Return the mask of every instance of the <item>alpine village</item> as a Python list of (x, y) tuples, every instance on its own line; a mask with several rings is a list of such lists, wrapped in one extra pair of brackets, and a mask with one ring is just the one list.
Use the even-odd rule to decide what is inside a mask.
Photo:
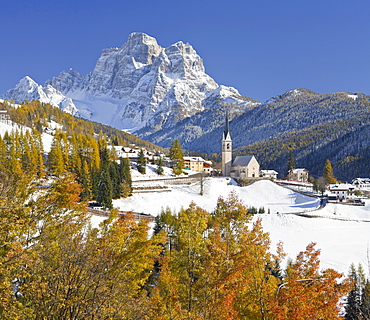
[(202, 60), (191, 45), (180, 41), (166, 48), (159, 46), (155, 38), (143, 33), (131, 33), (123, 47), (104, 49), (93, 70), (86, 77), (71, 68), (41, 85), (28, 76), (0, 96), (0, 319), (204, 319), (370, 319), (369, 239), (370, 205), (370, 95), (341, 92), (321, 94), (302, 88), (292, 89), (263, 103), (241, 95), (237, 89), (217, 84), (205, 71)]

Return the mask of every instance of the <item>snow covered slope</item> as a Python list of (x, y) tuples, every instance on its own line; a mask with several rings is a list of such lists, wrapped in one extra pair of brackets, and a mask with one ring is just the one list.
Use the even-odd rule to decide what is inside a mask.
[(34, 80), (27, 76), (19, 81), (15, 88), (8, 91), (1, 97), (7, 100), (14, 99), (15, 103), (21, 103), (26, 100), (32, 101), (33, 100), (38, 100), (44, 103), (48, 103), (52, 105), (60, 107), (64, 111), (72, 114), (73, 115), (78, 115), (78, 111), (76, 107), (71, 99), (65, 96), (59, 91), (50, 85), (42, 86), (37, 84)]
[[(323, 209), (315, 211), (319, 204), (317, 200), (279, 186), (270, 181), (260, 181), (246, 187), (240, 187), (230, 184), (226, 178), (212, 178), (207, 181), (204, 196), (199, 195), (199, 185), (195, 184), (187, 185), (173, 186), (165, 193), (136, 193), (131, 197), (114, 201), (114, 206), (122, 210), (149, 213), (157, 216), (162, 209), (169, 208), (174, 212), (187, 207), (193, 201), (199, 206), (211, 212), (215, 207), (219, 196), (226, 197), (233, 191), (247, 206), (253, 206), (257, 208), (265, 207), (266, 213), (256, 215), (254, 219), (261, 218), (264, 230), (270, 233), (272, 251), (279, 240), (283, 241), (285, 250), (288, 254), (288, 258), (293, 258), (311, 242), (317, 242), (317, 248), (321, 250), (321, 268), (333, 268), (346, 274), (351, 263), (362, 263), (365, 268), (369, 265), (368, 254), (370, 239), (370, 200), (366, 200), (366, 207), (347, 206), (338, 204), (330, 204)], [(294, 215), (293, 212), (305, 212), (312, 215), (321, 215), (323, 218), (307, 218)], [(158, 178), (149, 169), (146, 178)], [(343, 221), (336, 218), (348, 219)], [(153, 181), (153, 185), (159, 184)], [(270, 209), (270, 215), (266, 212)]]
[(171, 127), (181, 120), (202, 111), (210, 105), (215, 104), (219, 107), (230, 98), (242, 110), (250, 109), (260, 103), (247, 101), (235, 88), (221, 87), (209, 76), (205, 72), (203, 61), (190, 44), (180, 41), (166, 48), (159, 46), (156, 39), (143, 33), (132, 33), (125, 44), (119, 48), (104, 49), (93, 71), (84, 77), (72, 69), (68, 71), (62, 71), (59, 76), (47, 81), (44, 87), (37, 84), (30, 78), (26, 77), (20, 81), (16, 88), (8, 91), (3, 97), (7, 99), (13, 98), (17, 103), (27, 100), (36, 99), (56, 105), (71, 113), (121, 129), (128, 129), (134, 131), (144, 127), (150, 127), (152, 132), (165, 127)]

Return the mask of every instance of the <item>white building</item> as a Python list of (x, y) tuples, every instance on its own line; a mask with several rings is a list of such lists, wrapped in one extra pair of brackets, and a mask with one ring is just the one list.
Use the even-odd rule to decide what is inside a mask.
[(355, 188), (352, 184), (330, 184), (328, 190), (329, 188), (330, 193), (336, 195), (338, 201), (342, 202), (343, 201), (347, 201), (345, 200), (354, 198), (354, 194)]
[(360, 189), (366, 189), (370, 190), (370, 178), (357, 178), (353, 180), (352, 180), (351, 184), (357, 188)]
[(293, 169), (289, 170), (288, 175), (288, 179), (291, 180), (298, 181), (307, 182), (309, 177), (309, 172), (307, 169), (303, 168), (295, 168), (297, 169)]
[(260, 170), (260, 177), (268, 179), (277, 179), (278, 174), (279, 173), (274, 170)]

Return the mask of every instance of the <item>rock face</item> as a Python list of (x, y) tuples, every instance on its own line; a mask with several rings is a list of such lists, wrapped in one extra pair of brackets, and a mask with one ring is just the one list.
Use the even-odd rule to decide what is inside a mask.
[(235, 107), (239, 110), (247, 110), (259, 104), (258, 102), (251, 103), (234, 88), (220, 86), (209, 76), (205, 72), (203, 61), (190, 44), (180, 41), (166, 48), (162, 48), (154, 38), (142, 33), (132, 33), (125, 44), (119, 48), (104, 49), (93, 71), (84, 77), (72, 69), (68, 71), (62, 71), (59, 76), (47, 81), (44, 87), (37, 85), (28, 77), (26, 81), (33, 82), (32, 89), (21, 89), (24, 85), (22, 79), (15, 89), (9, 91), (2, 97), (6, 99), (13, 98), (18, 104), (26, 99), (38, 99), (58, 106), (71, 113), (122, 129), (128, 129), (133, 132), (139, 130), (151, 133), (161, 129), (173, 127), (180, 121), (203, 111), (211, 105), (215, 108), (220, 108), (224, 102), (233, 102)]
[(54, 87), (50, 85), (46, 85), (43, 87), (39, 85), (33, 80), (30, 77), (26, 76), (19, 81), (15, 88), (8, 91), (1, 98), (9, 100), (14, 99), (15, 103), (20, 103), (26, 100), (32, 101), (33, 100), (39, 100), (40, 102), (49, 103), (55, 106), (59, 107), (63, 110), (74, 115), (78, 116), (78, 111), (75, 106), (72, 100), (64, 95)]

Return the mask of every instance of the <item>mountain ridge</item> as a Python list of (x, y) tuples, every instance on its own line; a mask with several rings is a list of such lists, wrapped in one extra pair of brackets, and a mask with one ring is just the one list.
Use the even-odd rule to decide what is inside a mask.
[[(58, 76), (46, 81), (31, 97), (63, 108), (61, 100), (69, 101), (69, 110), (75, 115), (113, 126), (120, 129), (127, 129), (133, 132), (145, 127), (155, 131), (164, 128), (170, 128), (178, 122), (206, 109), (211, 100), (221, 108), (224, 101), (230, 99), (238, 104), (238, 108), (248, 109), (259, 103), (250, 104), (235, 88), (218, 85), (210, 76), (206, 74), (202, 59), (190, 44), (179, 41), (166, 48), (159, 46), (155, 38), (143, 33), (132, 33), (125, 44), (118, 48), (103, 49), (101, 54), (93, 70), (85, 76), (72, 69), (61, 72)], [(5, 99), (13, 98), (17, 104), (30, 98), (30, 86), (22, 79), (17, 86), (19, 90), (10, 90), (1, 97)], [(61, 98), (57, 101), (44, 92), (52, 87)], [(25, 86), (22, 91), (21, 85)]]

